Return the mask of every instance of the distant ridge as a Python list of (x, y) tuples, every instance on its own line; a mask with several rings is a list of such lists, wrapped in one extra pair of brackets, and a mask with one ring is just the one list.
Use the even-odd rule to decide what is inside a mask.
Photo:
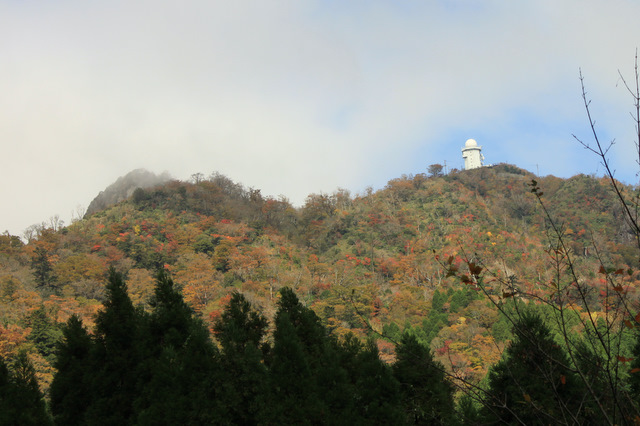
[(124, 176), (119, 177), (115, 182), (102, 191), (92, 200), (87, 209), (85, 217), (87, 217), (110, 206), (125, 200), (130, 197), (137, 188), (146, 188), (162, 184), (172, 179), (171, 176), (166, 172), (159, 175), (142, 168), (133, 170)]

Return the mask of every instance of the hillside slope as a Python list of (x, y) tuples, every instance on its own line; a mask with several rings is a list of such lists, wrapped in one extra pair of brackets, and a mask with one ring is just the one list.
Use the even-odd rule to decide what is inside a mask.
[[(554, 240), (548, 236), (548, 224), (529, 185), (535, 175), (509, 164), (429, 178), (423, 174), (392, 179), (383, 189), (353, 196), (346, 191), (309, 195), (304, 206), (296, 209), (285, 199), (264, 198), (258, 190), (248, 189), (219, 174), (198, 183), (171, 181), (159, 186), (136, 189), (129, 198), (88, 216), (57, 232), (43, 227), (27, 245), (9, 235), (0, 236), (0, 355), (9, 356), (24, 346), (32, 352), (45, 387), (51, 376), (51, 347), (35, 339), (34, 312), (44, 312), (49, 321), (37, 326), (51, 331), (75, 312), (90, 326), (104, 296), (104, 276), (109, 265), (127, 273), (129, 291), (134, 302), (145, 308), (153, 288), (155, 271), (167, 268), (193, 308), (211, 326), (234, 291), (239, 291), (269, 318), (274, 314), (278, 289), (286, 285), (294, 289), (302, 301), (319, 315), (327, 327), (339, 336), (351, 331), (360, 336), (396, 338), (403, 329), (412, 329), (447, 367), (472, 380), (480, 380), (498, 358), (508, 334), (497, 313), (477, 289), (446, 273), (451, 265), (463, 272), (471, 259), (496, 277), (489, 289), (499, 296), (505, 281), (527, 292), (545, 292), (555, 277), (548, 250)], [(550, 176), (536, 179), (544, 192), (543, 202), (562, 228), (585, 282), (595, 290), (594, 303), (601, 281), (597, 273), (601, 264), (598, 254), (606, 256), (605, 261), (622, 269), (635, 263), (633, 241), (606, 180), (580, 175), (565, 180)], [(393, 356), (391, 343), (379, 338), (380, 351), (390, 360)]]

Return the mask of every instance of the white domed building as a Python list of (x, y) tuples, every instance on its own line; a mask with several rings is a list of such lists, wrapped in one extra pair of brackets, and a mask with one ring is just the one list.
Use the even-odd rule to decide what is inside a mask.
[(478, 146), (477, 142), (473, 139), (468, 139), (465, 144), (465, 146), (462, 150), (462, 156), (465, 162), (464, 168), (467, 170), (483, 167), (484, 157), (481, 152), (482, 147)]

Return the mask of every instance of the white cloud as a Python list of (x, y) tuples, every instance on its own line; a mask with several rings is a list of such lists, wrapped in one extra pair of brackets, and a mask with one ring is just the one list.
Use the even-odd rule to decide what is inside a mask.
[(60, 2), (0, 3), (0, 91), (0, 137), (5, 165), (0, 172), (4, 184), (0, 194), (6, 206), (0, 214), (0, 227), (15, 233), (58, 212), (65, 218), (78, 203), (86, 205), (104, 187), (132, 169), (142, 167), (187, 179), (191, 173), (217, 170), (246, 185), (261, 188), (265, 194), (283, 194), (299, 204), (310, 193), (345, 187), (357, 192), (369, 184), (379, 186), (402, 173), (423, 172), (427, 165), (445, 159), (456, 164), (466, 137), (478, 138), (490, 163), (505, 161), (559, 175), (594, 171), (592, 163), (571, 138), (571, 133), (589, 136), (579, 96), (578, 67), (583, 68), (599, 125), (607, 138), (621, 134), (615, 155), (621, 175), (633, 179), (632, 145), (628, 143), (633, 127), (627, 116), (631, 102), (620, 87), (616, 88), (618, 68), (631, 77), (634, 54), (640, 32), (634, 20), (640, 13), (637, 3), (588, 1), (460, 2), (316, 2), (312, 1), (236, 2)]

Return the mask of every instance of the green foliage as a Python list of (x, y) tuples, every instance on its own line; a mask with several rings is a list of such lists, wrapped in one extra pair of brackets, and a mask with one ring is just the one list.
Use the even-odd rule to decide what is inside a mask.
[(59, 424), (177, 424), (187, 419), (196, 424), (210, 424), (217, 420), (223, 423), (225, 409), (220, 407), (216, 384), (220, 379), (219, 354), (209, 337), (208, 330), (185, 302), (165, 271), (159, 272), (154, 295), (150, 303), (153, 309), (149, 315), (134, 308), (128, 296), (123, 276), (111, 269), (107, 286), (107, 299), (104, 304), (104, 310), (97, 315), (95, 336), (90, 338), (77, 317), (72, 317), (64, 329), (64, 338), (59, 348), (55, 365), (58, 370), (51, 387), (51, 399), (52, 411)]
[(500, 313), (498, 321), (493, 324), (491, 329), (491, 333), (495, 340), (500, 342), (512, 339), (511, 329), (512, 325), (505, 314)]
[(33, 269), (33, 275), (35, 279), (37, 287), (50, 290), (54, 289), (56, 281), (56, 277), (53, 270), (53, 267), (49, 259), (49, 255), (46, 249), (42, 247), (37, 247), (34, 252), (31, 262), (31, 265)]
[(451, 312), (457, 312), (467, 307), (473, 300), (477, 300), (482, 297), (481, 293), (474, 289), (470, 286), (466, 286), (461, 289), (456, 290), (450, 297), (450, 308), (449, 308)]
[(24, 321), (25, 326), (30, 327), (31, 331), (27, 340), (34, 344), (38, 352), (49, 362), (53, 362), (55, 358), (56, 346), (62, 336), (62, 332), (59, 326), (52, 321), (47, 314), (43, 305), (29, 314)]
[(93, 394), (91, 375), (94, 366), (91, 362), (90, 355), (92, 348), (92, 341), (80, 319), (74, 315), (67, 322), (63, 330), (63, 338), (58, 347), (57, 358), (54, 365), (57, 371), (50, 388), (50, 398), (51, 408), (56, 424), (65, 425), (77, 425), (84, 424), (84, 414), (91, 403)]
[(203, 234), (196, 236), (196, 240), (193, 245), (194, 250), (198, 253), (198, 252), (208, 254), (213, 252), (219, 241), (219, 239), (215, 239), (210, 236)]
[(0, 424), (4, 425), (29, 426), (36, 426), (53, 424), (46, 410), (44, 399), (37, 382), (34, 368), (25, 351), (19, 353), (14, 363), (12, 371), (8, 369), (4, 359), (0, 357)]
[(280, 293), (279, 309), (276, 315), (273, 348), (269, 358), (270, 380), (270, 398), (265, 406), (264, 419), (265, 423), (290, 424), (306, 424), (315, 419), (326, 419), (326, 424), (369, 424), (373, 423), (388, 424), (399, 424), (401, 420), (398, 383), (394, 378), (389, 367), (380, 360), (377, 347), (370, 341), (365, 346), (352, 336), (347, 336), (341, 344), (330, 336), (312, 311), (302, 306), (291, 289), (283, 288)]
[(111, 268), (106, 288), (107, 296), (103, 310), (96, 316), (95, 342), (91, 352), (89, 379), (93, 403), (87, 408), (85, 420), (90, 424), (120, 425), (129, 423), (133, 417), (133, 404), (138, 393), (137, 385), (139, 369), (143, 359), (143, 353), (140, 347), (142, 324), (146, 319), (143, 313), (135, 309), (129, 297), (123, 275)]
[(390, 367), (381, 361), (379, 357), (378, 349), (373, 340), (368, 340), (356, 358), (358, 376), (355, 381), (357, 393), (356, 406), (362, 419), (359, 423), (369, 424), (378, 423), (388, 425), (404, 424), (401, 401), (400, 387)]
[(145, 355), (140, 368), (138, 388), (140, 389), (135, 402), (136, 424), (156, 425), (163, 424), (171, 425), (183, 422), (187, 419), (193, 424), (212, 424), (221, 413), (217, 400), (217, 390), (215, 383), (219, 374), (218, 368), (219, 354), (209, 338), (208, 331), (202, 322), (194, 317), (193, 311), (185, 302), (166, 271), (162, 270), (158, 273), (155, 292), (150, 304), (153, 309), (145, 325), (142, 340)]
[[(568, 356), (554, 340), (549, 329), (538, 314), (524, 312), (513, 326), (514, 339), (507, 347), (500, 362), (491, 368), (488, 378), (489, 388), (489, 397), (481, 411), (486, 422), (496, 422), (533, 424), (551, 422), (557, 419), (582, 415), (581, 405), (585, 390), (572, 371)], [(575, 417), (573, 421), (579, 421), (580, 417)]]
[(382, 331), (382, 335), (391, 340), (392, 341), (396, 341), (400, 339), (402, 335), (402, 331), (396, 323), (392, 322), (384, 325)]
[[(525, 187), (533, 174), (511, 165), (451, 173), (446, 176), (408, 175), (392, 180), (382, 189), (352, 196), (345, 191), (310, 196), (303, 207), (295, 209), (283, 198), (275, 200), (217, 174), (192, 184), (174, 181), (159, 187), (136, 191), (132, 198), (74, 223), (63, 233), (42, 229), (25, 246), (10, 238), (0, 238), (2, 336), (8, 343), (1, 349), (12, 354), (21, 346), (39, 350), (33, 359), (44, 386), (53, 353), (48, 331), (58, 315), (79, 314), (91, 332), (89, 366), (76, 379), (96, 401), (110, 398), (97, 384), (126, 373), (136, 380), (118, 379), (134, 404), (116, 402), (119, 410), (129, 410), (129, 421), (151, 423), (188, 410), (186, 400), (198, 398), (186, 391), (192, 361), (211, 371), (202, 379), (203, 393), (215, 404), (200, 403), (224, 422), (247, 423), (251, 419), (294, 419), (276, 411), (277, 402), (265, 390), (280, 386), (276, 393), (286, 395), (286, 386), (302, 386), (288, 370), (286, 355), (289, 351), (304, 388), (287, 400), (293, 410), (308, 403), (312, 413), (336, 412), (336, 417), (358, 424), (377, 410), (362, 402), (364, 398), (378, 398), (359, 363), (369, 367), (385, 385), (391, 402), (400, 400), (393, 388), (401, 389), (377, 363), (394, 361), (393, 345), (381, 341), (375, 357), (372, 344), (361, 344), (376, 331), (400, 341), (403, 331), (434, 351), (432, 356), (457, 375), (477, 384), (511, 338), (511, 322), (481, 301), (466, 260), (471, 257), (496, 274), (485, 282), (488, 295), (504, 308), (527, 292), (536, 293), (528, 305), (554, 300), (550, 248), (535, 198)], [(584, 283), (594, 318), (601, 318), (612, 302), (599, 269), (601, 260), (590, 250), (592, 239), (606, 250), (604, 264), (611, 273), (638, 263), (630, 236), (606, 182), (585, 175), (563, 180), (550, 176), (538, 179), (552, 215), (560, 218), (580, 275), (577, 282)], [(131, 282), (135, 303), (148, 307), (144, 314), (107, 288), (107, 305), (93, 327), (92, 318), (98, 300), (104, 300), (98, 277), (110, 264), (122, 272), (134, 268)], [(164, 296), (148, 304), (150, 268), (170, 270), (203, 324), (188, 319), (194, 315), (164, 282)], [(570, 345), (588, 337), (580, 325), (588, 317), (576, 292), (569, 288), (567, 301), (579, 314), (564, 311)], [(633, 359), (630, 333), (638, 330), (627, 329), (619, 334), (610, 333), (611, 350), (626, 359)], [(575, 355), (596, 385), (603, 375), (586, 367), (607, 359), (602, 348)], [(634, 360), (609, 364), (607, 371), (618, 369), (621, 386), (639, 376), (630, 372)], [(26, 312), (36, 312), (41, 305), (47, 306), (44, 319), (27, 334)], [(630, 309), (637, 307), (637, 275), (624, 276), (624, 284), (629, 285)], [(539, 309), (554, 338), (560, 330), (553, 309)], [(281, 287), (295, 288), (304, 301), (276, 294)], [(220, 349), (206, 343), (207, 328), (213, 330)], [(270, 325), (246, 303), (249, 299), (268, 318), (276, 318)], [(227, 304), (231, 289), (245, 295)], [(499, 283), (511, 285), (521, 293), (511, 293)], [(88, 400), (84, 405), (94, 412), (98, 404)], [(457, 274), (447, 275), (447, 266), (456, 267)], [(466, 285), (455, 279), (467, 275)]]
[(636, 330), (636, 341), (632, 352), (633, 358), (633, 362), (631, 366), (630, 380), (629, 381), (631, 389), (632, 396), (636, 402), (640, 400), (640, 332)]
[(415, 336), (405, 333), (396, 349), (397, 360), (393, 366), (394, 375), (401, 387), (402, 403), (407, 424), (450, 425), (454, 420), (453, 386), (445, 379), (444, 365), (434, 360), (431, 351), (426, 347), (419, 343)]
[(323, 356), (328, 342), (326, 332), (315, 313), (301, 305), (295, 293), (290, 288), (283, 288), (280, 292), (279, 308), (275, 320), (275, 329), (273, 335), (273, 348), (269, 357), (270, 381), (270, 392), (272, 396), (265, 405), (265, 422), (277, 424), (290, 424), (303, 423), (309, 418), (320, 418), (329, 412), (319, 382), (326, 366), (326, 360)]
[(262, 410), (267, 389), (267, 370), (263, 360), (263, 355), (268, 351), (263, 343), (268, 324), (266, 319), (252, 308), (250, 304), (240, 293), (234, 292), (221, 317), (214, 326), (215, 335), (222, 348), (222, 355), (220, 361), (222, 372), (219, 387), (220, 402), (228, 412), (230, 424), (255, 424)]

